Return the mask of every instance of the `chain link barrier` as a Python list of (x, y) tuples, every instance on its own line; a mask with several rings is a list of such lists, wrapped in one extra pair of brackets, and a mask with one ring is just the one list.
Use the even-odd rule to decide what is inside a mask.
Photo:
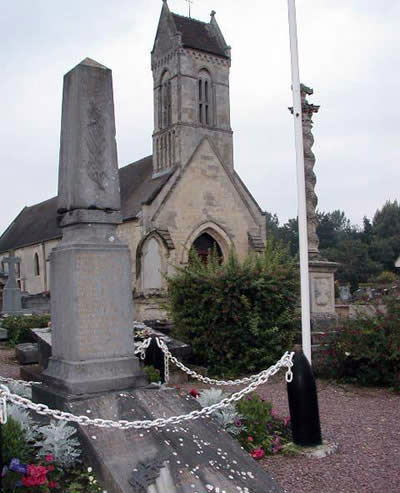
[(19, 406), (33, 411), (40, 415), (49, 416), (55, 419), (73, 422), (83, 426), (89, 425), (101, 428), (117, 429), (124, 430), (132, 428), (137, 429), (143, 429), (160, 428), (169, 425), (175, 425), (190, 420), (208, 416), (217, 410), (226, 407), (239, 400), (248, 393), (252, 392), (259, 386), (267, 382), (270, 377), (274, 375), (283, 367), (287, 367), (287, 374), (291, 373), (292, 361), (294, 353), (286, 352), (279, 361), (268, 369), (260, 373), (255, 380), (251, 382), (248, 386), (215, 404), (205, 407), (200, 410), (195, 410), (186, 415), (172, 416), (168, 418), (158, 418), (154, 420), (143, 420), (131, 421), (123, 420), (117, 421), (98, 418), (91, 418), (87, 416), (77, 416), (67, 412), (51, 409), (46, 404), (37, 404), (26, 398), (11, 393), (9, 389), (4, 385), (0, 383), (0, 422), (3, 422), (7, 414), (5, 402), (7, 401)]
[[(234, 380), (219, 380), (205, 377), (187, 367), (175, 357), (172, 354), (163, 340), (156, 336), (156, 339), (158, 346), (164, 353), (165, 371), (165, 380), (168, 384), (167, 374), (169, 378), (169, 360), (179, 368), (191, 377), (208, 384), (219, 386), (234, 386), (254, 382), (264, 374), (270, 370), (264, 370), (255, 375)], [(286, 380), (289, 384), (293, 378), (292, 369), (293, 363), (291, 362), (287, 366), (288, 368), (286, 374)]]
[(31, 381), (19, 380), (4, 377), (0, 376), (0, 382), (15, 384), (17, 384), (26, 387), (30, 387), (35, 384), (40, 385), (42, 382)]

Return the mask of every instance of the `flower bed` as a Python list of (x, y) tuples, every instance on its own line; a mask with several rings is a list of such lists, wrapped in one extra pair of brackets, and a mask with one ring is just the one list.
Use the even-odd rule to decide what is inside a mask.
[[(280, 418), (270, 402), (261, 399), (256, 393), (252, 393), (235, 404), (215, 411), (211, 414), (231, 435), (235, 437), (254, 459), (259, 460), (265, 456), (280, 453), (288, 455), (293, 455), (297, 453), (297, 448), (291, 440), (290, 416)], [(217, 403), (228, 396), (219, 389), (212, 388), (199, 391), (191, 389), (189, 394), (199, 402), (202, 407), (207, 407)]]
[[(76, 436), (76, 429), (63, 421), (52, 421), (45, 425), (40, 425), (35, 422), (28, 411), (11, 403), (8, 407), (8, 419), (6, 424), (2, 425), (3, 438), (2, 449), (4, 466), (1, 472), (4, 493), (13, 493), (17, 491), (36, 492), (48, 492), (57, 491), (67, 493), (87, 492), (92, 493), (104, 492), (94, 476), (92, 468), (87, 468), (82, 464), (80, 444)], [(9, 384), (10, 390), (27, 398), (31, 398), (30, 392), (27, 388), (17, 384)]]

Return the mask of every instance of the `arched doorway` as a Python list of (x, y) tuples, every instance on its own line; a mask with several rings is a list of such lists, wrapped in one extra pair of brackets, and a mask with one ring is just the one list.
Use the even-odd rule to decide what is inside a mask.
[(223, 257), (221, 248), (217, 241), (213, 237), (207, 233), (203, 233), (194, 241), (192, 246), (202, 261), (202, 262), (207, 263), (208, 255), (214, 250), (222, 263)]

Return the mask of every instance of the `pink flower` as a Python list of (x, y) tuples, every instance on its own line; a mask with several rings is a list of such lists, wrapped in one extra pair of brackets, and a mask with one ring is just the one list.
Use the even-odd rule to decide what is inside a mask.
[(271, 411), (271, 415), (275, 418), (278, 418), (278, 413), (276, 409), (272, 409)]
[(253, 442), (254, 441), (253, 437), (249, 436), (248, 439), (249, 442)]
[(287, 416), (283, 418), (283, 423), (286, 428), (289, 425), (290, 421), (290, 416)]
[(54, 460), (54, 456), (51, 454), (47, 454), (45, 457), (46, 462), (53, 462)]
[(251, 452), (251, 455), (254, 459), (259, 460), (263, 458), (265, 454), (263, 449), (259, 448), (258, 448)]
[(191, 391), (189, 392), (191, 396), (196, 398), (200, 396), (200, 394), (197, 390), (193, 388), (194, 389), (189, 390)]

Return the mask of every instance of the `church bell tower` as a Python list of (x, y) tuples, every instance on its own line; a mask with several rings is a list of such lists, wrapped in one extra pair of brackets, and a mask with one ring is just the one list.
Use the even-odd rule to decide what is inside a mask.
[(151, 63), (154, 86), (153, 176), (158, 176), (177, 166), (184, 167), (203, 138), (208, 137), (212, 142), (226, 168), (233, 169), (233, 142), (230, 122), (229, 73), (231, 60), (230, 48), (226, 43), (212, 11), (210, 22), (206, 23), (170, 12), (167, 1), (163, 0), (163, 5), (151, 57)]

